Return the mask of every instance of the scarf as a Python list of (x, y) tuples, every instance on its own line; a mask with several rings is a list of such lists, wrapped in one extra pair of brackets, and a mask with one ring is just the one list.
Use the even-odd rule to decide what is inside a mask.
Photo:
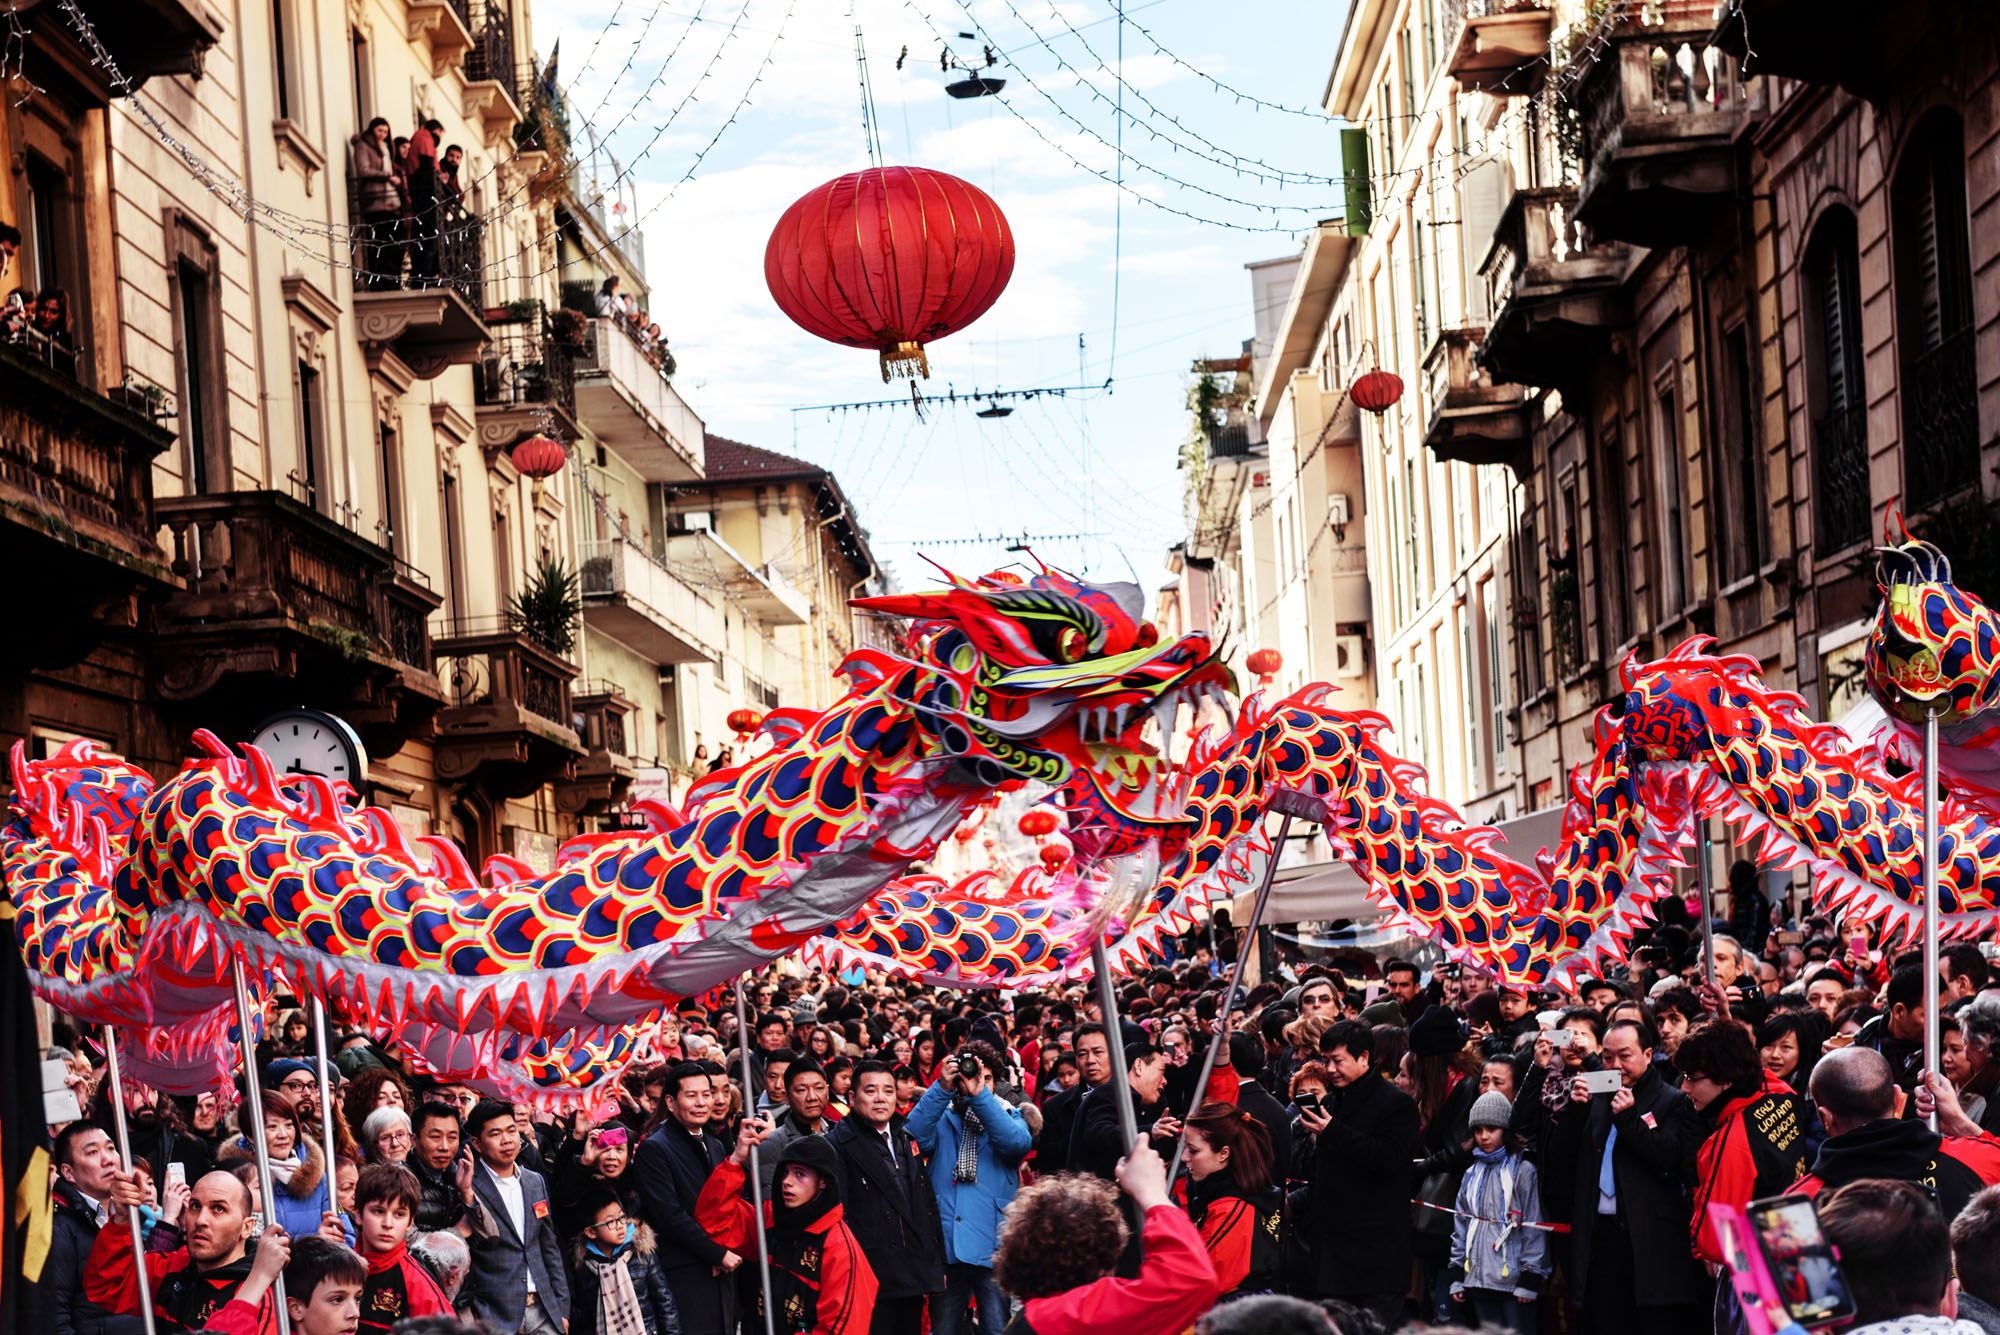
[[(1501, 1253), (1517, 1223), (1513, 1208), (1515, 1173), (1514, 1160), (1504, 1145), (1492, 1151), (1474, 1150), (1474, 1162), (1465, 1191), (1469, 1195), (1473, 1213), (1468, 1219), (1464, 1247), (1466, 1257), (1470, 1257), (1482, 1224), (1498, 1222), (1500, 1231), (1490, 1246), (1496, 1255)], [(1480, 1217), (1482, 1191), (1488, 1173), (1497, 1174), (1500, 1187), (1502, 1208), (1500, 1221), (1491, 1221)], [(1509, 1278), (1509, 1269), (1503, 1256), (1500, 1273), (1503, 1279)]]
[(399, 1267), (407, 1252), (407, 1241), (399, 1243), (390, 1251), (381, 1253), (365, 1252), (362, 1255), (371, 1276)]
[(960, 1117), (963, 1129), (960, 1138), (953, 1179), (955, 1183), (968, 1184), (977, 1182), (979, 1144), (983, 1133), (983, 1124), (972, 1108), (970, 1099), (962, 1093), (953, 1096), (953, 1109)]
[(588, 1245), (584, 1258), (598, 1278), (598, 1296), (595, 1326), (588, 1332), (578, 1332), (578, 1335), (646, 1335), (644, 1317), (629, 1272), (629, 1261), (633, 1244), (628, 1241), (609, 1256), (605, 1256), (594, 1241)]

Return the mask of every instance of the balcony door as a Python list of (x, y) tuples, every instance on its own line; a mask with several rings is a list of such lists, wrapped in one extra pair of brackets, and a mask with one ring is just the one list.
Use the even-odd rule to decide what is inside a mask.
[(1956, 113), (1940, 108), (1922, 120), (1906, 145), (1891, 191), (1905, 491), (1909, 510), (1922, 510), (1978, 482), (1979, 442), (1963, 125)]

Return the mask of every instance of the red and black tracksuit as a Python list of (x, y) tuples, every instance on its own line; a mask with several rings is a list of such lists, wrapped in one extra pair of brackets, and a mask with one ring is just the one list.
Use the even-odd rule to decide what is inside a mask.
[[(867, 1335), (876, 1301), (877, 1284), (872, 1269), (845, 1223), (838, 1199), (836, 1169), (823, 1173), (822, 1200), (830, 1194), (833, 1199), (817, 1217), (787, 1222), (777, 1202), (767, 1201), (764, 1207), (777, 1331), (792, 1335)], [(713, 1241), (755, 1263), (756, 1239), (751, 1202), (743, 1198), (744, 1168), (726, 1159), (715, 1167), (696, 1200), (695, 1220)], [(761, 1326), (762, 1290), (749, 1326)], [(823, 1142), (822, 1137), (811, 1136), (794, 1143)], [(779, 1170), (791, 1153), (788, 1145)]]
[(1917, 1120), (1881, 1119), (1834, 1137), (1825, 1142), (1811, 1171), (1792, 1186), (1792, 1192), (1813, 1196), (1863, 1178), (1887, 1178), (1913, 1182), (1931, 1188), (1946, 1219), (1954, 1218), (1982, 1188), (2000, 1181), (2000, 1136), (1942, 1137)]
[(1753, 1200), (1781, 1194), (1806, 1171), (1807, 1105), (1784, 1080), (1762, 1071), (1758, 1080), (1730, 1089), (1704, 1114), (1714, 1128), (1697, 1149), (1695, 1186), (1691, 1224), (1693, 1254), (1700, 1260), (1720, 1264), (1725, 1261), (1706, 1210), (1711, 1202), (1743, 1207)]
[[(228, 1265), (209, 1270), (196, 1270), (185, 1246), (156, 1250), (163, 1229), (169, 1242), (178, 1236), (168, 1225), (158, 1225), (146, 1256), (153, 1308), (162, 1332), (200, 1331), (214, 1325), (250, 1274), (251, 1258), (247, 1254)], [(141, 1311), (130, 1227), (113, 1226), (100, 1229), (83, 1272), (85, 1297), (108, 1311), (135, 1316)], [(268, 1293), (252, 1315), (244, 1303), (242, 1317), (236, 1328), (246, 1335), (275, 1335), (277, 1327), (275, 1300)]]

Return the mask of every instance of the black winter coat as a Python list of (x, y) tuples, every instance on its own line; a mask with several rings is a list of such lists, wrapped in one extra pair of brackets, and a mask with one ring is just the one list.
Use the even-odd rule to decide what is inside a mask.
[(1619, 1214), (1630, 1234), (1634, 1259), (1633, 1305), (1641, 1308), (1710, 1301), (1714, 1286), (1690, 1252), (1690, 1206), (1685, 1185), (1705, 1130), (1691, 1102), (1650, 1068), (1633, 1088), (1633, 1106), (1613, 1117), (1610, 1094), (1595, 1095), (1587, 1104), (1566, 1103), (1551, 1120), (1542, 1161), (1544, 1211), (1572, 1226), (1569, 1272), (1572, 1299), (1581, 1303), (1588, 1287), (1591, 1238), (1597, 1219), (1598, 1183), (1606, 1139), (1614, 1123), (1618, 1132), (1612, 1159)]
[[(114, 1315), (84, 1297), (84, 1267), (99, 1231), (94, 1210), (74, 1187), (66, 1181), (57, 1184), (52, 1194), (53, 1216), (50, 1248), (39, 1280), (25, 1287), (25, 1328), (46, 1335), (141, 1335), (143, 1327), (139, 1315)], [(125, 1213), (114, 1207), (109, 1216), (109, 1227), (129, 1227)]]
[(411, 1154), (404, 1164), (414, 1173), (421, 1187), (421, 1199), (414, 1221), (415, 1229), (425, 1232), (448, 1230), (456, 1225), (468, 1211), (455, 1177), (456, 1163), (441, 1172), (430, 1169), (417, 1155)]
[(1271, 1140), (1272, 1160), (1276, 1171), (1281, 1177), (1287, 1172), (1292, 1152), (1292, 1122), (1283, 1105), (1258, 1081), (1244, 1080), (1239, 1083), (1237, 1107), (1264, 1126)]
[[(646, 1335), (683, 1335), (672, 1291), (659, 1264), (654, 1233), (643, 1224), (632, 1224), (632, 1247), (627, 1260), (627, 1270), (644, 1322)], [(587, 1245), (580, 1236), (572, 1252), (570, 1329), (582, 1335), (595, 1335), (602, 1277), (596, 1265), (588, 1258)]]
[[(1478, 1081), (1468, 1077), (1459, 1080), (1429, 1123), (1423, 1126), (1420, 1139), (1421, 1162), (1413, 1169), (1411, 1185), (1413, 1198), (1422, 1182), (1434, 1172), (1451, 1174), (1452, 1190), (1450, 1199), (1455, 1200), (1457, 1184), (1473, 1162), (1470, 1151), (1464, 1149), (1464, 1142), (1470, 1138), (1469, 1115), (1478, 1095)], [(1413, 1245), (1418, 1256), (1431, 1261), (1443, 1261), (1449, 1257), (1451, 1230), (1447, 1227), (1439, 1231), (1415, 1234)], [(1447, 1225), (1451, 1222), (1449, 1216), (1439, 1215)]]
[(695, 1220), (695, 1203), (712, 1170), (728, 1153), (720, 1139), (710, 1134), (691, 1135), (671, 1117), (639, 1145), (628, 1174), (638, 1191), (643, 1217), (655, 1235), (658, 1259), (686, 1331), (703, 1333), (732, 1330), (735, 1325), (735, 1276), (713, 1272), (728, 1250), (713, 1241)]
[(1410, 1171), (1419, 1146), (1419, 1115), (1415, 1102), (1378, 1073), (1372, 1072), (1327, 1101), (1332, 1121), (1313, 1143), (1309, 1191), (1317, 1294), (1334, 1297), (1405, 1292), (1410, 1281), (1412, 1253)]
[(1045, 1176), (1067, 1170), (1073, 1130), (1080, 1106), (1091, 1087), (1080, 1081), (1077, 1085), (1049, 1099), (1042, 1107), (1043, 1125), (1035, 1146), (1035, 1166), (1038, 1173)]
[(844, 1179), (841, 1196), (844, 1218), (875, 1275), (880, 1299), (897, 1299), (943, 1292), (945, 1259), (940, 1209), (929, 1173), (900, 1117), (892, 1119), (891, 1131), (899, 1148), (893, 1165), (881, 1138), (858, 1115), (852, 1114), (833, 1125), (824, 1137), (837, 1153)]
[[(1070, 1139), (1067, 1171), (1091, 1174), (1107, 1181), (1115, 1180), (1116, 1165), (1126, 1154), (1123, 1126), (1117, 1102), (1120, 1096), (1137, 1101), (1137, 1097), (1124, 1080), (1116, 1080), (1094, 1090), (1082, 1101)], [(1164, 1106), (1164, 1100), (1149, 1107), (1140, 1104), (1136, 1109), (1138, 1133), (1146, 1136)], [(1056, 1171), (1050, 1166), (1045, 1171)]]

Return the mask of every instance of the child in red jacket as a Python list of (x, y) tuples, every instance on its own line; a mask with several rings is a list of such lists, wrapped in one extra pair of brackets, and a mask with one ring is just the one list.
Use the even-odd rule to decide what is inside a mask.
[(1180, 1335), (1217, 1301), (1217, 1271), (1196, 1226), (1169, 1199), (1164, 1162), (1144, 1139), (1117, 1167), (1118, 1183), (1144, 1213), (1144, 1259), (1138, 1277), (1124, 1280), (1111, 1273), (1128, 1240), (1128, 1231), (1113, 1187), (1095, 1178), (1060, 1174), (1021, 1190), (1006, 1214), (994, 1259), (994, 1279), (1004, 1291), (1026, 1303), (1008, 1330), (1016, 1335)]
[[(790, 1142), (779, 1155), (774, 1171), (774, 1198), (764, 1204), (777, 1330), (787, 1335), (867, 1335), (878, 1289), (874, 1273), (842, 1216), (838, 1155), (821, 1135), (807, 1135)], [(714, 1169), (696, 1200), (696, 1221), (716, 1243), (744, 1257), (746, 1266), (757, 1261), (752, 1203), (743, 1196), (748, 1151), (774, 1129), (767, 1119), (746, 1118), (733, 1153)], [(760, 1290), (757, 1309), (747, 1324), (761, 1326), (763, 1297)]]

